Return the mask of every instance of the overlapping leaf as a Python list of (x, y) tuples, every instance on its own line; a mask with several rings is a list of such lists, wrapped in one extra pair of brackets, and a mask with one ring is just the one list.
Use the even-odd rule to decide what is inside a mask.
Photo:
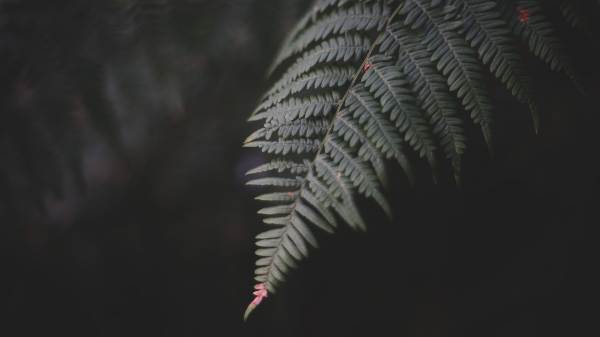
[(425, 35), (422, 43), (427, 45), (427, 50), (433, 52), (431, 60), (437, 61), (437, 69), (448, 76), (448, 84), (451, 91), (457, 91), (458, 98), (463, 98), (462, 102), (466, 109), (471, 111), (471, 116), (475, 122), (480, 124), (489, 148), (492, 143), (490, 124), (492, 123), (492, 106), (483, 82), (483, 76), (477, 60), (470, 55), (474, 53), (463, 38), (459, 36), (456, 30), (463, 23), (459, 21), (448, 21), (444, 18), (450, 18), (454, 16), (454, 6), (434, 7), (430, 6), (427, 1), (417, 0), (408, 0), (401, 13), (406, 15), (405, 24), (414, 29), (421, 29)]
[(390, 61), (390, 57), (386, 57), (382, 55), (376, 55), (369, 58), (369, 68), (363, 75), (362, 80), (374, 97), (379, 98), (383, 113), (390, 113), (390, 120), (396, 124), (400, 131), (405, 133), (404, 140), (410, 144), (416, 151), (420, 151), (420, 156), (428, 159), (432, 169), (434, 182), (437, 180), (437, 164), (435, 158), (434, 152), (436, 148), (430, 134), (429, 128), (419, 109), (413, 104), (416, 100), (413, 95), (411, 90), (404, 87), (409, 83), (404, 79), (405, 75)]
[(318, 63), (334, 61), (341, 61), (346, 62), (354, 58), (354, 61), (358, 61), (362, 57), (368, 52), (371, 42), (368, 36), (364, 36), (357, 33), (353, 34), (347, 33), (344, 37), (340, 36), (323, 42), (310, 51), (304, 53), (286, 72), (282, 77), (265, 95), (268, 98), (253, 112), (253, 116), (260, 111), (268, 108), (288, 95), (275, 95), (279, 92), (284, 93), (288, 91), (288, 87), (291, 92), (291, 87), (297, 78), (307, 72)]
[(539, 125), (539, 112), (533, 96), (532, 83), (531, 79), (527, 74), (521, 57), (516, 53), (519, 49), (510, 35), (510, 31), (504, 21), (500, 20), (500, 13), (494, 10), (498, 6), (495, 2), (487, 0), (449, 0), (450, 4), (456, 7), (463, 23), (459, 32), (464, 32), (466, 40), (471, 42), (472, 47), (478, 46), (478, 53), (484, 64), (491, 62), (490, 68), (497, 78), (501, 77), (502, 82), (507, 84), (507, 88), (512, 90), (512, 94), (518, 97), (521, 102), (528, 104), (532, 114), (536, 131)]
[(433, 133), (437, 135), (447, 157), (452, 159), (456, 181), (459, 182), (461, 169), (461, 156), (466, 147), (465, 143), (464, 130), (458, 124), (456, 104), (446, 84), (446, 79), (435, 69), (435, 65), (431, 60), (432, 54), (411, 31), (403, 22), (395, 22), (387, 28), (382, 40), (380, 50), (388, 55), (398, 55), (397, 65), (405, 72), (414, 92), (416, 92), (422, 109), (427, 112), (430, 117), (430, 124), (435, 125)]
[[(583, 87), (576, 73), (575, 73), (571, 59), (564, 51), (565, 47), (560, 38), (552, 36), (553, 29), (551, 24), (544, 15), (541, 14), (542, 9), (537, 1), (529, 0), (498, 0), (499, 5), (498, 10), (502, 15), (502, 18), (506, 21), (513, 34), (529, 45), (529, 49), (537, 56), (547, 63), (550, 63), (551, 69), (555, 69), (559, 71), (563, 69), (568, 75), (580, 91), (585, 94)], [(520, 13), (525, 12), (530, 14), (526, 18)]]
[(372, 4), (362, 3), (358, 2), (353, 6), (346, 8), (342, 7), (325, 16), (298, 34), (296, 38), (283, 47), (268, 72), (269, 74), (284, 60), (293, 54), (303, 51), (311, 42), (318, 41), (325, 38), (331, 34), (344, 33), (351, 30), (360, 31), (365, 31), (375, 28), (379, 31), (383, 29), (387, 22), (390, 11), (388, 7), (383, 6), (381, 2), (376, 2)]
[[(268, 108), (290, 95), (299, 92), (304, 89), (309, 89), (313, 87), (316, 89), (321, 88), (342, 86), (352, 79), (353, 75), (357, 72), (353, 65), (341, 66), (334, 65), (328, 65), (303, 74), (301, 77), (282, 87), (272, 89), (264, 95), (268, 97), (258, 106), (257, 111)], [(368, 46), (358, 49), (362, 52), (368, 50)]]
[(248, 119), (251, 121), (265, 119), (267, 123), (274, 119), (279, 120), (284, 119), (288, 121), (298, 118), (308, 118), (312, 116), (327, 116), (338, 103), (339, 99), (339, 93), (336, 91), (331, 91), (323, 94), (311, 95), (307, 97), (299, 98), (291, 98), (278, 104), (274, 107), (270, 108), (266, 111), (259, 113)]

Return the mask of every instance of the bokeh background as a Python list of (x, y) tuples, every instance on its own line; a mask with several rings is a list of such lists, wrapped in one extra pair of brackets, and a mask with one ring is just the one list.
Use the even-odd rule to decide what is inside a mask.
[[(392, 188), (386, 194), (395, 213), (392, 221), (371, 200), (359, 200), (362, 213), (370, 228), (363, 234), (341, 226), (335, 235), (316, 233), (322, 249), (312, 251), (277, 294), (267, 298), (244, 325), (242, 315), (253, 297), (254, 236), (265, 228), (256, 212), (262, 205), (253, 199), (262, 188), (246, 186), (246, 170), (272, 159), (257, 149), (242, 149), (243, 140), (261, 124), (244, 122), (269, 84), (264, 73), (286, 33), (310, 3), (300, 0), (2, 0), (0, 8), (0, 336), (539, 336), (600, 336), (600, 195), (599, 191), (600, 53), (586, 35), (568, 26), (556, 6), (548, 1), (546, 15), (554, 22), (588, 94), (584, 98), (564, 74), (555, 72), (521, 45), (541, 113), (540, 132), (535, 134), (530, 113), (490, 74), (487, 79), (495, 109), (496, 158), (491, 159), (478, 126), (466, 123), (469, 148), (464, 156), (462, 188), (455, 187), (450, 162), (442, 161), (438, 185), (432, 183), (426, 163), (410, 152), (418, 182), (411, 188), (396, 164), (388, 163)], [(600, 7), (593, 1), (584, 1), (591, 18), (600, 18)], [(598, 21), (591, 22), (595, 33), (600, 36)]]

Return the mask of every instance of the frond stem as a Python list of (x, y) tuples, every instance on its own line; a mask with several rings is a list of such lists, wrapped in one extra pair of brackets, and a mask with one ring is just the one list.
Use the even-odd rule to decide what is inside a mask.
[(361, 65), (357, 71), (353, 76), (352, 81), (349, 86), (344, 95), (338, 102), (338, 106), (330, 124), (316, 153), (314, 159), (308, 169), (307, 173), (302, 182), (299, 189), (299, 195), (303, 189), (308, 177), (316, 163), (318, 157), (322, 150), (325, 143), (325, 140), (329, 135), (343, 104), (355, 82), (369, 58), (376, 45), (378, 44), (382, 36), (383, 36), (391, 22), (405, 3), (403, 0), (388, 19), (386, 26), (379, 35), (375, 41), (370, 47), (368, 52)]

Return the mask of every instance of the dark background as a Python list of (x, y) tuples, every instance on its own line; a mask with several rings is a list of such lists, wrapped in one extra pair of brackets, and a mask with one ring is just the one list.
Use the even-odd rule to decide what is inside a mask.
[[(86, 192), (79, 193), (75, 178), (65, 178), (62, 196), (44, 194), (45, 211), (4, 192), (0, 238), (0, 336), (526, 336), (599, 336), (600, 290), (600, 216), (599, 171), (600, 53), (584, 34), (568, 26), (555, 6), (549, 3), (545, 14), (554, 22), (588, 94), (585, 98), (563, 73), (554, 72), (521, 45), (541, 114), (540, 131), (535, 134), (529, 110), (490, 74), (487, 81), (495, 108), (495, 159), (490, 158), (479, 127), (472, 123), (465, 124), (469, 141), (463, 164), (463, 187), (455, 187), (450, 162), (442, 159), (438, 185), (432, 183), (426, 162), (410, 152), (418, 181), (411, 189), (395, 162), (388, 166), (392, 188), (386, 194), (395, 214), (391, 222), (371, 200), (359, 200), (369, 231), (361, 234), (341, 225), (335, 236), (317, 232), (321, 248), (301, 263), (278, 293), (263, 301), (244, 325), (241, 317), (253, 297), (254, 235), (266, 229), (256, 211), (262, 205), (253, 199), (261, 189), (245, 185), (245, 171), (272, 158), (255, 149), (242, 149), (243, 140), (261, 124), (244, 122), (269, 84), (263, 74), (288, 29), (309, 3), (304, 1), (29, 1), (1, 1), (2, 104), (5, 109), (11, 101), (43, 103), (46, 96), (77, 96), (77, 85), (61, 93), (42, 79), (77, 73), (89, 65), (77, 65), (85, 48), (107, 76), (105, 89), (117, 122), (126, 159), (85, 119), (81, 122), (82, 166)], [(165, 15), (157, 21), (134, 15), (141, 2)], [(600, 18), (599, 6), (590, 6), (590, 17)]]

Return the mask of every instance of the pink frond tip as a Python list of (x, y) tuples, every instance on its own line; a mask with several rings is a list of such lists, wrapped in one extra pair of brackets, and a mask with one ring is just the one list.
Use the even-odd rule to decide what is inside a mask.
[(372, 64), (368, 62), (367, 62), (364, 67), (363, 72), (362, 70), (363, 75), (369, 68), (372, 68)]
[(253, 293), (256, 297), (250, 304), (259, 305), (263, 298), (269, 297), (268, 296), (268, 292), (266, 288), (265, 290), (264, 283), (260, 283), (262, 284), (257, 284), (254, 288), (258, 290)]
[(268, 292), (266, 288), (265, 290), (265, 283), (261, 283), (254, 286), (254, 288), (258, 290), (253, 293), (256, 297), (250, 304), (248, 307), (244, 316), (244, 321), (246, 321), (250, 313), (259, 305), (263, 298), (269, 297), (268, 296)]

